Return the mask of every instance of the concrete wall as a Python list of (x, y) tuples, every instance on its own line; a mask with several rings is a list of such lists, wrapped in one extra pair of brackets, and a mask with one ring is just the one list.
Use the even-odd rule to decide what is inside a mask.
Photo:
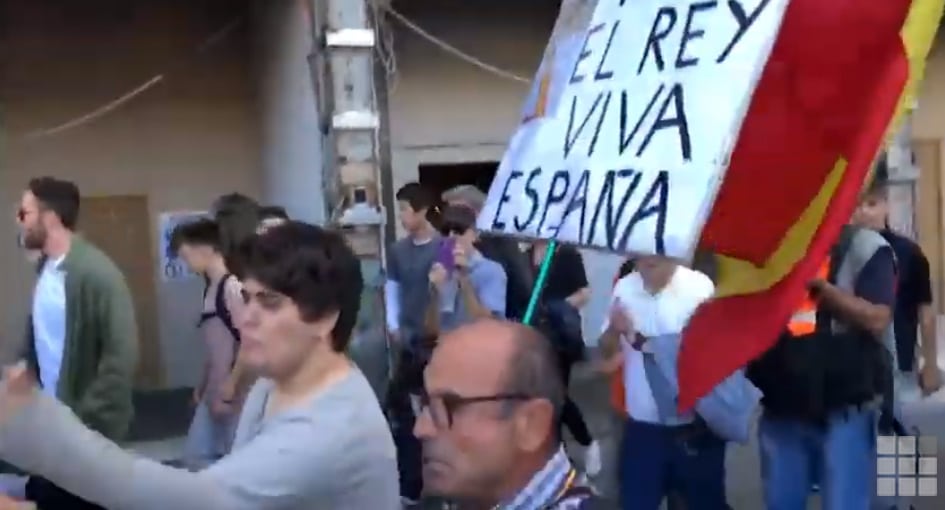
[(257, 0), (253, 5), (253, 18), (256, 79), (258, 83), (260, 129), (262, 141), (263, 196), (266, 201), (283, 205), (294, 218), (319, 223), (325, 220), (325, 209), (322, 195), (318, 192), (322, 187), (322, 144), (317, 107), (311, 74), (307, 58), (313, 46), (312, 35), (308, 14), (304, 6), (309, 0)]
[[(397, 74), (391, 86), (390, 111), (394, 189), (418, 178), (417, 167), (422, 164), (443, 164), (500, 160), (508, 140), (516, 127), (528, 85), (497, 76), (456, 58), (405, 28), (395, 20), (389, 20), (395, 32)], [(557, 15), (557, 2), (510, 2), (499, 0), (464, 1), (460, 0), (411, 0), (393, 3), (397, 9), (419, 26), (482, 61), (524, 77), (531, 77), (537, 68)], [(592, 251), (584, 251), (585, 263), (593, 292), (592, 301), (585, 310), (588, 342), (596, 342), (597, 330), (606, 310), (613, 277), (619, 264), (619, 257)]]
[[(239, 2), (171, 0), (165, 2), (96, 0), (73, 3), (8, 1), (3, 4), (2, 78), (3, 129), (6, 136), (0, 191), (0, 202), (13, 205), (28, 178), (48, 174), (74, 180), (86, 195), (146, 194), (150, 200), (154, 245), (157, 250), (156, 223), (160, 211), (205, 209), (219, 193), (235, 190), (255, 194), (261, 183), (258, 136), (255, 125), (245, 25), (202, 56), (195, 58), (195, 47), (236, 16)], [(199, 373), (201, 349), (192, 318), (199, 301), (200, 283), (161, 285), (158, 279), (160, 333), (166, 386), (192, 385)], [(0, 221), (0, 260), (5, 268), (4, 291), (0, 297), (0, 328), (4, 350), (8, 350), (20, 331), (30, 294), (31, 276), (14, 243), (15, 231), (12, 221)], [(25, 144), (21, 134), (37, 128), (56, 125), (110, 101), (158, 72), (168, 72), (166, 82), (96, 121), (61, 134)]]
[[(937, 40), (927, 63), (926, 74), (919, 97), (919, 105), (914, 115), (913, 122), (913, 138), (918, 139), (942, 140), (945, 136), (945, 33), (940, 29)], [(943, 144), (941, 161), (945, 161), (945, 144)]]

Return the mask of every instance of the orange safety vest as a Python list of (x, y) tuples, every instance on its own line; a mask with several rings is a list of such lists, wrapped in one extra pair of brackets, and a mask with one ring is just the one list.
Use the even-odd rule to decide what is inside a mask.
[(624, 384), (624, 365), (622, 361), (616, 371), (611, 375), (610, 388), (611, 404), (614, 410), (624, 415), (627, 413), (626, 400), (626, 396)]
[[(624, 384), (624, 364), (622, 360), (618, 367), (611, 376), (610, 381), (610, 390), (611, 404), (614, 409), (623, 416), (627, 416), (626, 397), (626, 390)], [(619, 273), (614, 280), (614, 287), (620, 278)]]
[[(795, 311), (788, 324), (788, 328), (792, 336), (800, 336), (813, 333), (816, 328), (817, 303), (809, 294), (805, 296), (800, 305)], [(828, 278), (830, 262), (828, 258), (820, 267), (817, 274), (817, 278), (825, 280)]]

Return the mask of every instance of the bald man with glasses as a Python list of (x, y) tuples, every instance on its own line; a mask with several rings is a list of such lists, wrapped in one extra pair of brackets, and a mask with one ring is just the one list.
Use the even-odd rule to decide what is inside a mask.
[(556, 356), (549, 342), (537, 331), (521, 324), (491, 319), (481, 319), (453, 330), (441, 338), (424, 373), (424, 392), (414, 400), (417, 417), (414, 433), (422, 443), (424, 488), (429, 495), (450, 499), (463, 509), (480, 510), (570, 510), (599, 508), (602, 502), (564, 452), (558, 425), (565, 394)]

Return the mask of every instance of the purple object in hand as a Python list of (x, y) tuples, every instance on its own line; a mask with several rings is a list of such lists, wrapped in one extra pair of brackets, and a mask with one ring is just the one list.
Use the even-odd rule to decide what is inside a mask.
[(455, 268), (455, 261), (453, 253), (455, 246), (455, 239), (451, 238), (443, 238), (440, 243), (436, 261), (444, 267), (448, 272), (452, 272)]

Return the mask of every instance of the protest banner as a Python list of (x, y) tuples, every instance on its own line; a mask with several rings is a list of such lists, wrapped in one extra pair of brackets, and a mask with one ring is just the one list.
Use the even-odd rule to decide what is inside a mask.
[(494, 180), (478, 224), (480, 229), (523, 237), (546, 238), (613, 251), (690, 257), (714, 200), (755, 87), (776, 38), (787, 0), (700, 2), (678, 0), (596, 1), (566, 1), (525, 109), (524, 121), (513, 137)]
[(712, 387), (771, 347), (851, 214), (883, 140), (910, 104), (941, 15), (943, 0), (885, 0), (877, 3), (852, 0), (729, 0), (725, 2), (656, 0), (566, 0), (528, 100), (523, 122), (512, 138), (478, 223), (480, 229), (527, 238), (544, 238), (631, 254), (661, 254), (687, 259), (697, 247), (717, 254), (718, 282), (715, 297), (698, 309), (684, 332), (679, 360), (680, 408), (689, 408)]

